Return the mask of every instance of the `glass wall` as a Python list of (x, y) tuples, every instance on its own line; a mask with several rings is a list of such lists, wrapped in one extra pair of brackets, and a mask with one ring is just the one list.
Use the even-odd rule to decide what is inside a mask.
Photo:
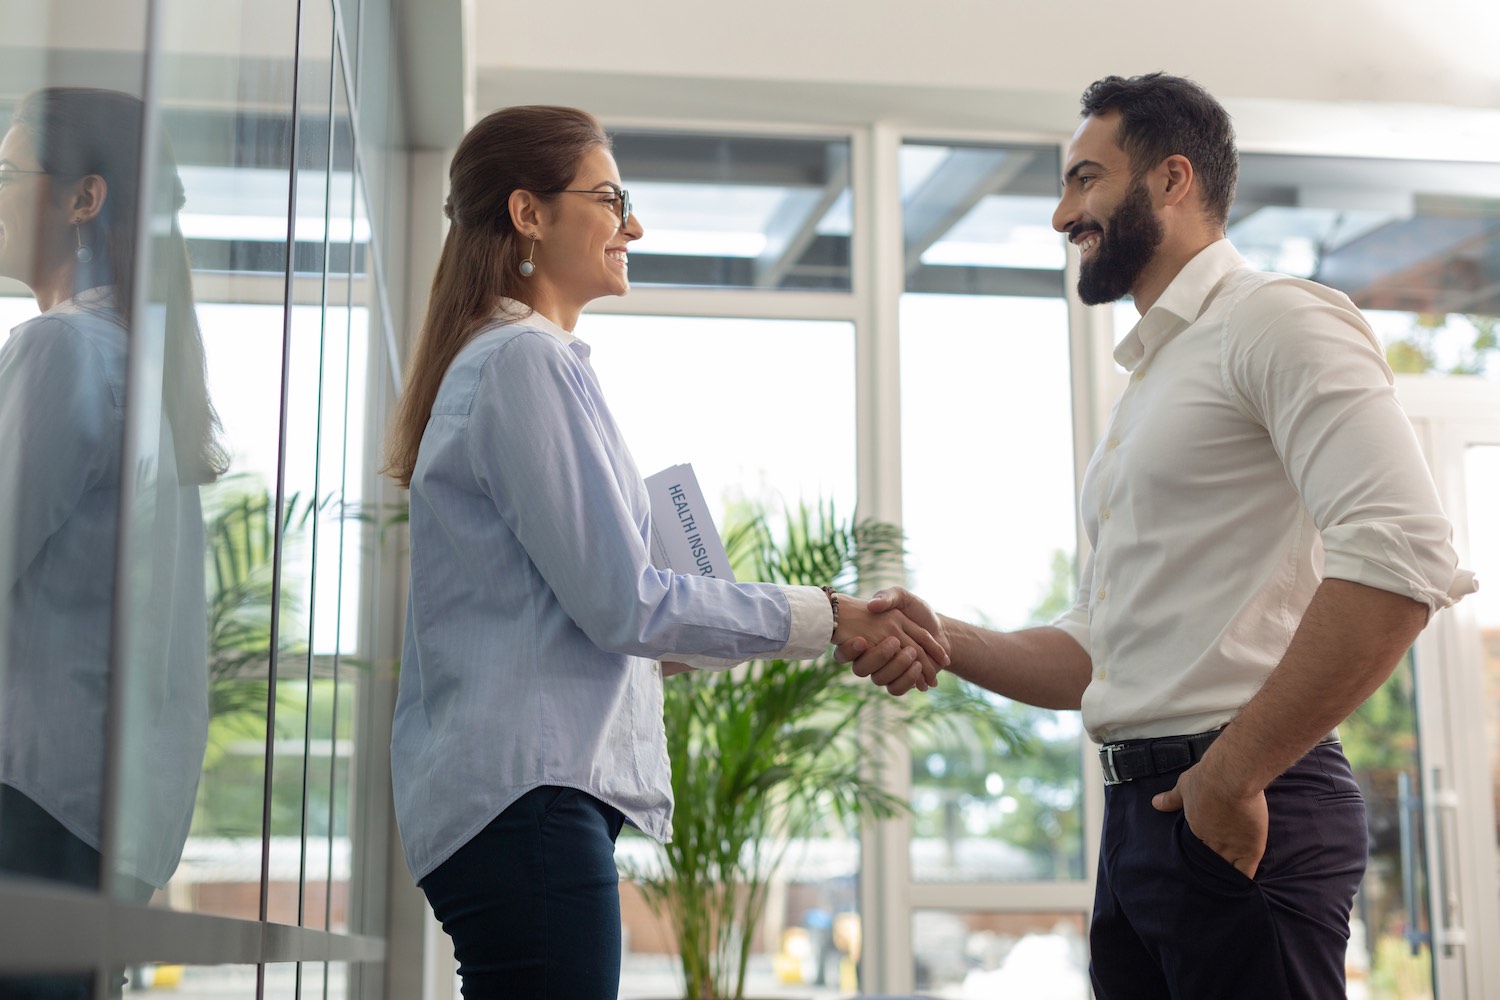
[[(176, 996), (380, 996), (384, 928), (388, 721), (370, 707), (393, 677), (394, 657), (376, 642), (371, 603), (388, 560), (373, 433), (392, 394), (393, 332), (381, 292), (405, 264), (401, 245), (374, 245), (402, 154), (388, 3), (53, 0), (8, 20), (0, 93), (6, 131), (0, 173), (4, 242), (0, 319), (13, 333), (0, 351), (0, 444), (10, 485), (0, 498), (0, 552), (8, 596), (0, 616), (0, 913), (7, 928), (38, 919), (30, 890), (43, 881), (76, 889), (48, 904), (86, 924), (108, 897), (139, 909), (136, 935), (73, 939), (48, 972), (176, 990)], [(28, 974), (42, 961), (11, 934), (0, 940), (0, 976)], [(378, 205), (367, 204), (366, 175), (378, 177)]]

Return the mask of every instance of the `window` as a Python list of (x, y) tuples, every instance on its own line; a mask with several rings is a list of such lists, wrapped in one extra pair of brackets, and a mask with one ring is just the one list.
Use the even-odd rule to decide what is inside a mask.
[(713, 136), (621, 130), (614, 133), (614, 155), (646, 234), (630, 251), (632, 281), (638, 285), (849, 291), (851, 284), (851, 244), (849, 143), (845, 140)]
[[(1051, 225), (1059, 173), (1055, 148), (951, 145), (907, 144), (901, 148), (906, 284), (901, 309), (903, 515), (909, 539), (912, 587), (938, 609), (1004, 630), (1049, 621), (1074, 603), (1076, 541), (1068, 320), (1062, 285), (1066, 247)], [(990, 741), (913, 740), (911, 872), (916, 882), (1075, 881), (1084, 877), (1080, 729), (1077, 714), (1038, 710), (991, 696), (996, 711), (1027, 737), (1030, 750), (1019, 753)]]

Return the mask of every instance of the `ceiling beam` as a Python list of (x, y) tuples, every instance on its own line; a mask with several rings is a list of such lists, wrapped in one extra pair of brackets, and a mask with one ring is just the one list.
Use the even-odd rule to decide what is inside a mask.
[(906, 274), (911, 277), (920, 266), (922, 254), (961, 221), (984, 197), (1004, 190), (1008, 183), (1024, 172), (1035, 155), (1024, 149), (954, 148), (943, 161), (905, 201), (903, 212), (905, 223), (904, 253)]

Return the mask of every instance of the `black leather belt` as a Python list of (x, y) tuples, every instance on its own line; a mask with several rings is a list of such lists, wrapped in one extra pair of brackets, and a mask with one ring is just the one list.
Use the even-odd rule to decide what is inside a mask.
[[(1219, 729), (1191, 735), (1129, 740), (1100, 746), (1099, 754), (1106, 785), (1115, 785), (1138, 779), (1185, 769), (1197, 763), (1223, 730)], [(1324, 737), (1317, 745), (1340, 742), (1336, 730)]]

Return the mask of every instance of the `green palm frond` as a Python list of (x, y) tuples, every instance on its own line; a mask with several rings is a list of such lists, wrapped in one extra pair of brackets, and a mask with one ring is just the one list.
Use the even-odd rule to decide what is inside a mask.
[[(672, 841), (660, 848), (657, 871), (625, 871), (676, 932), (687, 997), (694, 999), (743, 997), (745, 965), (773, 876), (790, 844), (862, 818), (889, 818), (908, 808), (907, 803), (887, 791), (869, 765), (870, 751), (913, 731), (1000, 742), (1020, 754), (1030, 745), (1021, 731), (1007, 724), (984, 697), (950, 680), (926, 695), (895, 699), (826, 656), (810, 661), (760, 660), (723, 672), (696, 671), (672, 678), (664, 686), (664, 717), (676, 804)], [(899, 561), (904, 543), (898, 527), (869, 520), (848, 522), (825, 502), (784, 512), (778, 522), (754, 511), (724, 532), (726, 550), (738, 577), (792, 585), (832, 584), (851, 592), (858, 582)], [(880, 726), (864, 725), (875, 709), (882, 713)]]
[[(273, 580), (278, 521), (283, 541), (294, 539), (338, 503), (332, 494), (319, 499), (294, 493), (282, 503), (280, 518), (274, 494), (263, 488), (248, 488), (232, 478), (207, 495), (208, 516), (205, 521), (209, 654), (210, 718), (229, 721), (227, 731), (236, 732), (235, 719), (242, 718), (249, 725), (265, 715), (269, 694), (272, 613), (278, 599)], [(299, 601), (287, 592), (280, 601), (281, 636), (302, 636)], [(281, 653), (295, 656), (306, 652), (304, 640), (288, 639), (281, 642)]]

